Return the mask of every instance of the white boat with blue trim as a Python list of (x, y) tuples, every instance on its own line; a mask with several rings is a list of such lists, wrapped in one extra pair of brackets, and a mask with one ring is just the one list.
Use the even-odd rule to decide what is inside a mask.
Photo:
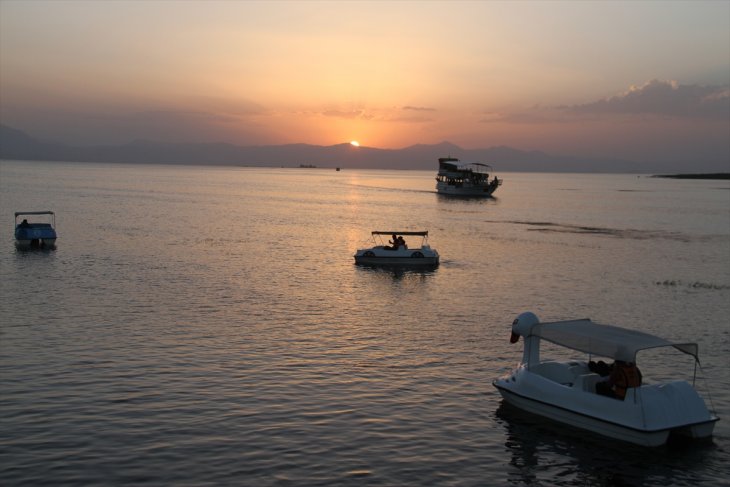
[[(15, 236), (17, 249), (50, 249), (55, 248), (55, 244), (57, 237), (55, 226), (55, 215), (53, 211), (44, 211), (15, 212)], [(22, 221), (17, 221), (22, 217)]]
[(639, 373), (640, 383), (622, 389), (623, 398), (596, 393), (602, 389), (595, 384), (605, 382), (606, 378), (594, 372), (593, 361), (577, 360), (563, 362), (540, 359), (540, 345), (542, 340), (594, 356), (613, 358), (617, 364), (634, 364), (637, 352), (662, 347), (670, 347), (694, 357), (695, 369), (699, 363), (697, 344), (672, 342), (643, 332), (595, 323), (588, 319), (541, 323), (535, 314), (529, 312), (520, 314), (513, 322), (511, 343), (516, 343), (522, 336), (524, 340), (523, 357), (516, 370), (492, 382), (506, 402), (531, 413), (608, 437), (644, 446), (658, 446), (666, 443), (671, 436), (698, 438), (710, 437), (719, 418), (707, 408), (706, 404), (693, 385), (683, 379), (657, 383), (642, 383)]

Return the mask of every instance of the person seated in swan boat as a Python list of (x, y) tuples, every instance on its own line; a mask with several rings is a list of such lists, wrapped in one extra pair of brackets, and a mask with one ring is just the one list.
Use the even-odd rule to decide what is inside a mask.
[[(609, 368), (608, 379), (596, 383), (595, 389), (597, 394), (624, 400), (628, 388), (641, 386), (642, 380), (642, 375), (635, 363), (628, 361), (618, 359), (610, 366), (605, 366)], [(592, 363), (589, 363), (589, 367), (593, 372)], [(601, 369), (600, 365), (597, 369)]]

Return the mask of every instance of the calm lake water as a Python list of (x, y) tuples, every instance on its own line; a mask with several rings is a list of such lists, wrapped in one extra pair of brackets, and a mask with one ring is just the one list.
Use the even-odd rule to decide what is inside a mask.
[[(730, 460), (730, 184), (726, 181), (673, 180), (630, 175), (533, 174), (499, 173), (505, 182), (492, 200), (447, 199), (434, 193), (434, 172), (239, 168), (10, 162), (0, 162), (0, 478), (5, 486), (74, 485), (384, 485), (391, 486), (460, 485), (729, 485)], [(545, 321), (585, 317), (699, 344), (702, 369), (700, 389), (709, 392), (720, 421), (711, 442), (646, 449), (628, 446), (551, 424), (505, 407), (490, 381), (511, 369), (521, 357), (521, 344), (509, 345), (510, 324), (516, 315), (529, 309)], [(371, 230), (425, 230), (443, 259), (436, 271), (415, 272), (355, 267), (353, 253), (367, 242)], [(13, 243), (13, 211), (55, 210), (59, 244), (54, 251), (17, 252)], [(647, 382), (677, 375), (692, 381), (692, 360), (680, 354), (656, 358), (648, 354), (638, 359)]]

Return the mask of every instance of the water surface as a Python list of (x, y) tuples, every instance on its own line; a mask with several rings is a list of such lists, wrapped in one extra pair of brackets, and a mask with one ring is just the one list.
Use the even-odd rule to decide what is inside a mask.
[[(730, 189), (726, 181), (673, 180), (625, 175), (498, 174), (506, 181), (491, 200), (451, 199), (434, 194), (435, 171), (353, 171), (7, 162), (0, 163), (0, 227), (7, 230), (0, 239), (0, 477), (5, 485), (671, 485), (722, 484), (729, 477), (730, 417)], [(711, 442), (646, 450), (572, 431), (507, 408), (490, 382), (518, 362), (522, 346), (508, 344), (511, 320), (529, 309), (545, 320), (587, 318), (699, 343), (703, 371), (720, 421)], [(443, 261), (435, 271), (411, 272), (356, 267), (352, 255), (373, 230), (427, 230)], [(56, 210), (59, 237), (56, 251), (19, 252), (13, 246), (13, 211)], [(640, 362), (645, 378), (692, 377), (692, 363), (683, 356)]]

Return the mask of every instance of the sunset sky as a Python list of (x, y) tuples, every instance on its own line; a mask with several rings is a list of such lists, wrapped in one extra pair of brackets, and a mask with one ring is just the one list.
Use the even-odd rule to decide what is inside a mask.
[(730, 161), (730, 1), (517, 1), (513, 2), (369, 1), (30, 1), (0, 0), (0, 122), (45, 139), (81, 145), (120, 143), (141, 139), (175, 142), (227, 142), (243, 145), (298, 143), (329, 145), (358, 140), (363, 147), (395, 148), (448, 141), (469, 149), (501, 145), (560, 154), (651, 160)]

